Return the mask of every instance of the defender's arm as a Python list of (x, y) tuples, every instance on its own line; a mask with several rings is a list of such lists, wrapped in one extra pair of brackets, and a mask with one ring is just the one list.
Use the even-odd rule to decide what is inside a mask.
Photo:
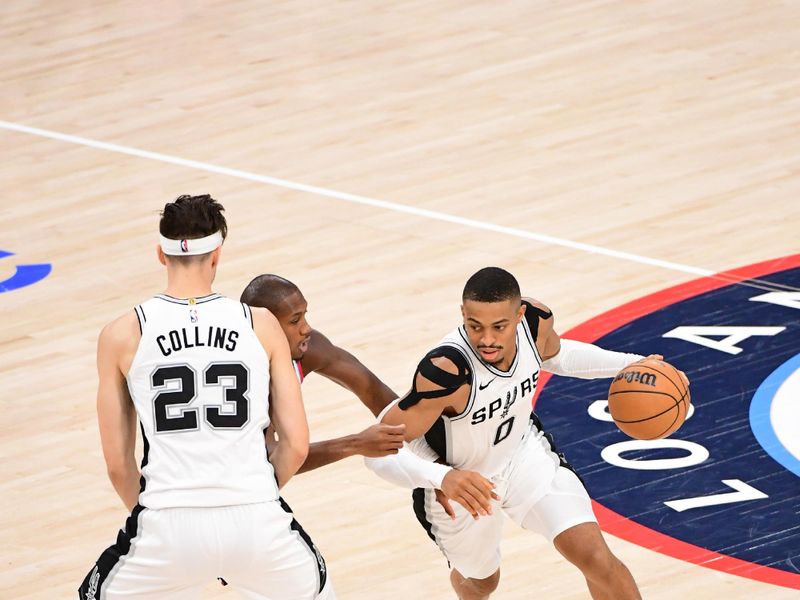
[(393, 400), (397, 398), (397, 394), (392, 390), (354, 356), (345, 350), (333, 344), (326, 336), (316, 330), (312, 332), (308, 351), (302, 362), (303, 366), (307, 372), (315, 371), (350, 391), (357, 396), (366, 407), (376, 416)]
[[(314, 330), (311, 334), (309, 348), (302, 360), (302, 366), (305, 373), (317, 372), (352, 392), (376, 415), (397, 396), (392, 390), (381, 381), (353, 355), (332, 343), (321, 332)], [(375, 424), (358, 433), (310, 444), (308, 456), (298, 472), (306, 472), (354, 455), (362, 455), (366, 457), (379, 457), (396, 453), (403, 443), (404, 427), (381, 424)]]

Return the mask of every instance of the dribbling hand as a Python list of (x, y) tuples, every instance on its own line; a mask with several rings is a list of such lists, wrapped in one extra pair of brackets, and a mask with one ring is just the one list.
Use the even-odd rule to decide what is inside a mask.
[[(636, 362), (642, 362), (640, 361), (652, 359), (659, 361), (664, 361), (663, 355), (657, 354), (652, 354)], [(687, 389), (690, 384), (688, 377), (686, 376), (684, 372), (676, 368), (676, 370), (680, 375), (683, 381)]]
[(493, 491), (495, 485), (479, 473), (472, 471), (464, 471), (453, 468), (444, 477), (441, 490), (436, 490), (436, 499), (442, 506), (451, 519), (455, 519), (455, 513), (448, 500), (454, 500), (463, 506), (476, 520), (482, 516), (486, 516), (492, 513), (491, 500), (501, 500)]
[(390, 425), (379, 423), (369, 427), (358, 434), (357, 435), (357, 453), (366, 457), (373, 458), (377, 458), (393, 454), (397, 454), (398, 450), (403, 446), (405, 429), (405, 424), (395, 425)]

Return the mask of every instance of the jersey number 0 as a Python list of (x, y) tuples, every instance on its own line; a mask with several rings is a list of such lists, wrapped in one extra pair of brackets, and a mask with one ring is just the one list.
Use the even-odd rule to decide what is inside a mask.
[[(188, 408), (197, 395), (196, 372), (189, 365), (174, 365), (158, 367), (151, 376), (152, 390), (162, 390), (170, 380), (180, 382), (180, 389), (159, 392), (153, 400), (154, 404), (155, 429), (157, 433), (182, 431), (198, 429), (198, 408)], [(222, 385), (224, 392), (224, 403), (234, 409), (225, 413), (217, 406), (206, 406), (204, 412), (205, 421), (214, 429), (237, 429), (242, 427), (249, 421), (249, 401), (246, 395), (249, 384), (249, 373), (245, 366), (239, 363), (212, 363), (203, 372), (201, 384), (207, 387)], [(168, 408), (177, 405), (185, 406), (178, 416), (170, 416)], [(222, 379), (227, 377), (227, 381), (223, 383)]]

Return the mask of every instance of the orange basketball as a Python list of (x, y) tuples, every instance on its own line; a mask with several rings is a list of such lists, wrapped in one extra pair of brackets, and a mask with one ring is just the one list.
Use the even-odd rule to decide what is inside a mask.
[(608, 402), (609, 412), (620, 430), (635, 439), (648, 440), (664, 438), (677, 430), (685, 420), (689, 408), (690, 398), (689, 391), (678, 371), (668, 363), (654, 359), (646, 359), (623, 368), (614, 379), (609, 389)]

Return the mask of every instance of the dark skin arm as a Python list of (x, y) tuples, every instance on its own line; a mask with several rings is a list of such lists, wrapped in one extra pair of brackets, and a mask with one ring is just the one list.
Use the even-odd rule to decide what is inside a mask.
[[(376, 417), (397, 395), (356, 358), (350, 353), (331, 343), (327, 337), (315, 330), (311, 334), (308, 350), (301, 361), (301, 365), (305, 374), (317, 372), (355, 394)], [(403, 442), (404, 427), (380, 423), (371, 426), (356, 434), (319, 442), (312, 442), (309, 446), (309, 453), (299, 472), (306, 472), (355, 455), (370, 457), (379, 457), (397, 453)], [(274, 432), (268, 431), (268, 448), (275, 442)]]
[(345, 350), (335, 345), (325, 336), (321, 332), (314, 330), (311, 334), (309, 348), (301, 362), (305, 374), (316, 372), (354, 393), (368, 409), (377, 417), (384, 408), (393, 400), (397, 398), (397, 394), (385, 384), (354, 356)]

